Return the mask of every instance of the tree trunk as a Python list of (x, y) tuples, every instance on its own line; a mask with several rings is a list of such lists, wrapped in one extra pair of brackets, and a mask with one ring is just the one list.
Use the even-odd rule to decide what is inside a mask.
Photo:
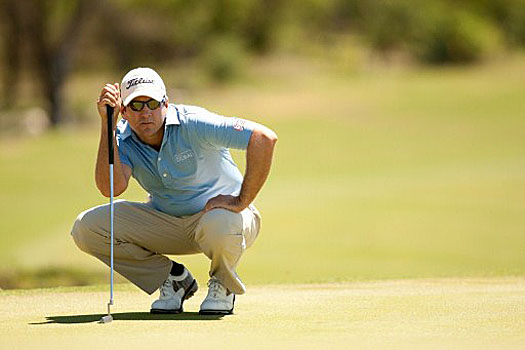
[[(64, 114), (63, 91), (65, 76), (65, 72), (60, 67), (60, 63), (57, 62), (57, 58), (52, 59), (51, 65), (56, 67), (59, 69), (51, 69), (46, 81), (44, 83), (47, 87), (46, 91), (49, 105), (49, 112), (50, 124), (53, 128), (59, 125), (64, 121)], [(58, 62), (60, 59), (58, 57)]]
[[(26, 1), (25, 13), (26, 19), (25, 24), (28, 36), (31, 40), (31, 44), (35, 59), (34, 63), (44, 91), (43, 94), (47, 101), (48, 114), (51, 127), (56, 127), (65, 120), (63, 90), (66, 78), (70, 71), (76, 42), (80, 36), (81, 27), (88, 13), (88, 0), (77, 0), (67, 23), (54, 43), (46, 29), (51, 16), (53, 3), (49, 3), (43, 0)], [(97, 2), (91, 1), (91, 5)]]
[(16, 0), (4, 0), (0, 10), (2, 13), (5, 26), (6, 34), (3, 41), (5, 56), (5, 62), (6, 66), (3, 76), (2, 103), (4, 108), (10, 108), (15, 104), (18, 90), (18, 84), (20, 73), (20, 61), (21, 57), (20, 52), (20, 44), (22, 43), (21, 34), (22, 27), (21, 29), (20, 11), (18, 11), (17, 2)]

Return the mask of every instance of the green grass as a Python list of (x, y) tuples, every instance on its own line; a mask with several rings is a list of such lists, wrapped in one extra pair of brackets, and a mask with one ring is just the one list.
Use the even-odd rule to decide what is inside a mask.
[[(230, 86), (179, 91), (176, 79), (170, 95), (180, 103), (200, 105), (223, 114), (247, 116), (273, 128), (279, 137), (272, 173), (256, 202), (263, 215), (263, 227), (257, 242), (243, 258), (239, 271), (248, 284), (326, 282), (384, 278), (461, 276), (524, 275), (525, 217), (525, 137), (525, 59), (519, 58), (470, 68), (409, 69), (380, 69), (350, 73), (315, 63), (293, 64), (277, 59), (255, 65), (244, 80)], [(96, 122), (82, 127), (55, 132), (36, 138), (0, 140), (0, 216), (0, 262), (9, 270), (72, 266), (105, 273), (104, 266), (77, 250), (69, 236), (70, 225), (80, 211), (106, 201), (94, 188), (93, 173), (98, 134)], [(207, 260), (200, 256), (182, 258), (202, 281), (206, 278)], [(99, 93), (92, 76), (89, 90), (70, 96), (76, 106), (91, 100)], [(139, 200), (146, 196), (135, 184), (122, 198)], [(88, 78), (79, 76), (71, 82), (73, 92)], [(242, 154), (236, 152), (235, 156), (242, 164)], [(90, 101), (85, 110), (94, 109)]]
[(451, 279), (399, 280), (307, 285), (273, 285), (252, 287), (247, 294), (237, 298), (235, 315), (226, 317), (198, 316), (197, 311), (205, 292), (202, 288), (196, 295), (185, 303), (185, 312), (178, 315), (152, 315), (147, 312), (154, 297), (148, 297), (136, 288), (126, 285), (117, 286), (113, 310), (114, 322), (104, 325), (96, 323), (104, 313), (108, 295), (106, 286), (9, 291), (0, 293), (0, 347), (21, 349), (59, 349), (73, 347), (77, 349), (110, 348), (114, 349), (175, 346), (182, 348), (207, 349), (245, 348), (256, 349), (375, 349), (379, 348), (398, 349), (441, 349), (450, 348), (473, 349), (522, 349), (525, 344), (525, 280), (520, 278)]

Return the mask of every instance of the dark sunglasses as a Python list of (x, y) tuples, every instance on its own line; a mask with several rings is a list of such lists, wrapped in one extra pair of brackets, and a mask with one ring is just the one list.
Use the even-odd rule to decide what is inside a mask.
[(154, 99), (150, 99), (146, 101), (136, 101), (134, 100), (129, 103), (129, 107), (134, 111), (138, 112), (142, 111), (145, 105), (147, 105), (150, 110), (154, 110), (160, 107), (160, 105), (164, 103), (165, 99), (161, 100), (160, 102)]

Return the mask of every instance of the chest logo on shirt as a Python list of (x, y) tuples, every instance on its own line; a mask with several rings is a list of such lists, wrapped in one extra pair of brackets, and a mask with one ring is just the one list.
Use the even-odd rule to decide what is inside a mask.
[(246, 120), (238, 118), (235, 118), (234, 120), (233, 127), (235, 130), (240, 131), (244, 130), (244, 126), (246, 122)]
[(182, 152), (175, 155), (175, 161), (178, 163), (188, 159), (194, 157), (194, 153), (190, 150), (188, 150), (183, 152)]

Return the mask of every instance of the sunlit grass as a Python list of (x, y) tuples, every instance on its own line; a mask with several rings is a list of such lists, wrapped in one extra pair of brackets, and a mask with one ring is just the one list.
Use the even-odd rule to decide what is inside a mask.
[[(263, 213), (263, 229), (257, 242), (247, 253), (240, 266), (240, 272), (248, 283), (316, 282), (365, 278), (381, 278), (425, 276), (494, 275), (524, 274), (525, 180), (525, 84), (525, 62), (520, 60), (465, 69), (447, 68), (428, 70), (377, 70), (346, 74), (323, 65), (302, 65), (286, 74), (286, 64), (277, 60), (259, 66), (249, 73), (258, 78), (223, 87), (179, 91), (175, 80), (171, 93), (174, 102), (199, 105), (226, 115), (247, 116), (273, 128), (279, 136), (272, 174), (256, 203)], [(94, 259), (77, 252), (69, 237), (69, 228), (79, 211), (107, 201), (97, 191), (92, 181), (98, 135), (96, 119), (94, 114), (88, 126), (56, 132), (32, 139), (0, 141), (1, 188), (0, 259), (7, 267), (78, 264), (90, 268), (103, 268)], [(202, 256), (181, 258), (202, 278), (206, 277), (207, 261)], [(134, 184), (123, 197), (141, 201), (146, 195)], [(235, 151), (235, 157), (242, 166), (243, 154)], [(82, 96), (97, 96), (94, 83), (92, 90)], [(86, 107), (93, 102), (86, 97)]]
[(184, 313), (159, 315), (149, 313), (149, 306), (156, 295), (148, 296), (136, 288), (128, 285), (117, 285), (115, 292), (115, 302), (111, 309), (114, 320), (109, 326), (95, 323), (106, 313), (107, 286), (4, 291), (0, 295), (0, 342), (5, 349), (57, 349), (65, 348), (90, 349), (108, 346), (114, 348), (161, 347), (166, 344), (167, 333), (179, 347), (226, 349), (238, 346), (260, 349), (325, 349), (374, 349), (387, 347), (391, 349), (449, 349), (522, 349), (525, 338), (525, 320), (523, 316), (524, 278), (452, 278), (448, 279), (399, 280), (303, 285), (276, 285), (250, 286), (248, 293), (237, 297), (234, 316), (198, 316), (199, 305), (206, 294), (205, 288), (199, 289), (195, 296), (184, 302)]

